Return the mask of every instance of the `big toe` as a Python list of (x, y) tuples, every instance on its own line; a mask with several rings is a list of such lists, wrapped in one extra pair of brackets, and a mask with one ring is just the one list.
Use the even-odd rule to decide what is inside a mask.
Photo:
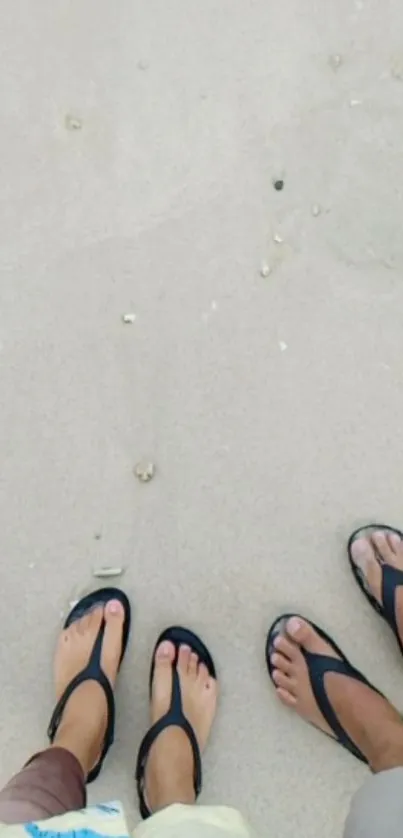
[(324, 645), (315, 630), (311, 624), (299, 617), (293, 616), (288, 621), (286, 627), (286, 631), (289, 637), (296, 643), (307, 651), (314, 653), (319, 653), (324, 650), (319, 647)]
[(171, 702), (172, 684), (172, 668), (176, 654), (176, 649), (172, 642), (165, 640), (159, 644), (156, 650), (154, 660), (154, 670), (152, 686), (152, 696), (151, 711), (154, 722), (162, 717), (168, 710)]
[(170, 669), (174, 660), (175, 654), (175, 647), (173, 643), (169, 641), (163, 641), (157, 648), (155, 655), (155, 671), (157, 675), (160, 670)]
[(114, 682), (118, 669), (122, 651), (122, 638), (125, 613), (122, 603), (118, 600), (110, 600), (105, 607), (104, 612), (105, 629), (102, 647), (101, 663), (104, 670), (109, 679)]
[(366, 572), (369, 564), (375, 560), (375, 556), (374, 549), (371, 543), (367, 538), (359, 537), (351, 544), (351, 555), (354, 562), (360, 569)]
[[(351, 545), (350, 553), (352, 561), (356, 568), (362, 585), (366, 591), (376, 597), (380, 603), (382, 599), (382, 574), (381, 567), (375, 552), (375, 541), (362, 536), (355, 539)], [(388, 547), (390, 555), (394, 555), (392, 549)]]
[(120, 622), (122, 623), (124, 619), (125, 613), (123, 605), (118, 599), (111, 599), (105, 607), (104, 616), (106, 623), (111, 625), (116, 625)]

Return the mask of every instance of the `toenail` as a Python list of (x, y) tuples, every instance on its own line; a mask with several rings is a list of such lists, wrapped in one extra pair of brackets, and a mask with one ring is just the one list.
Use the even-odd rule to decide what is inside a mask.
[(120, 601), (116, 600), (111, 600), (108, 604), (108, 612), (112, 614), (116, 615), (121, 613), (121, 605)]
[(275, 665), (276, 665), (278, 659), (278, 655), (275, 653), (273, 654), (272, 654), (270, 659), (272, 664)]
[(169, 641), (164, 641), (166, 642), (162, 642), (158, 649), (158, 655), (162, 657), (168, 657), (170, 656), (171, 648)]
[(180, 651), (187, 653), (191, 651), (191, 649), (188, 645), (184, 644), (185, 645), (181, 645), (180, 649), (182, 650)]
[(381, 531), (377, 531), (379, 532), (375, 532), (374, 535), (377, 539), (385, 539), (385, 533)]
[(368, 553), (371, 549), (369, 542), (364, 538), (358, 538), (351, 546), (351, 552), (353, 557), (358, 559), (368, 555)]
[(274, 639), (273, 641), (273, 645), (276, 649), (277, 648), (280, 646), (281, 640), (282, 638), (280, 634), (277, 634)]
[(287, 631), (290, 635), (294, 635), (298, 633), (302, 626), (302, 624), (300, 620), (299, 619), (295, 617), (291, 617), (288, 622), (287, 625)]

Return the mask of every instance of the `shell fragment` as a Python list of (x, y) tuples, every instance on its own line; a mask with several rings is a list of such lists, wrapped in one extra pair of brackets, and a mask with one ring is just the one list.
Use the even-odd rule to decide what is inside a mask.
[(145, 462), (141, 461), (135, 465), (134, 472), (135, 476), (142, 482), (149, 482), (153, 477), (155, 473), (155, 465), (151, 462)]
[(93, 576), (96, 578), (106, 578), (120, 576), (125, 572), (125, 569), (121, 567), (102, 567), (93, 569)]

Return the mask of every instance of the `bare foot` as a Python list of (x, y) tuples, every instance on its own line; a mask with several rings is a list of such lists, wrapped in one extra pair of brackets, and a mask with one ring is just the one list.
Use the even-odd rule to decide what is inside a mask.
[[(366, 537), (359, 537), (352, 542), (351, 549), (351, 558), (360, 572), (361, 577), (367, 589), (382, 607), (382, 564), (388, 565), (399, 570), (403, 571), (403, 542), (396, 533), (385, 531), (375, 531)], [(400, 641), (403, 645), (403, 586), (396, 589), (395, 600), (395, 613)]]
[[(190, 803), (194, 802), (194, 762), (190, 742), (184, 731), (177, 727), (172, 726), (165, 729), (155, 741), (151, 749), (146, 768), (146, 797), (149, 808), (154, 812), (175, 802)], [(216, 710), (217, 696), (217, 681), (210, 676), (207, 668), (191, 650), (188, 646), (182, 645), (179, 650), (177, 665), (181, 689), (183, 713), (193, 729), (201, 752), (204, 751), (212, 725)], [(168, 712), (171, 703), (172, 687), (172, 666), (176, 653), (174, 644), (164, 640), (156, 650), (151, 703), (151, 719), (152, 725)]]
[[(357, 681), (350, 676), (329, 672), (325, 677), (324, 682), (327, 695), (339, 722), (350, 738), (367, 759), (374, 771), (381, 770), (385, 762), (392, 759), (389, 753), (391, 744), (396, 743), (398, 751), (398, 759), (403, 759), (403, 726), (399, 714), (389, 702), (368, 686)], [(309, 652), (334, 658), (339, 657), (333, 648), (319, 636), (309, 623), (296, 616), (288, 620), (284, 632), (278, 634), (274, 641), (275, 652), (271, 656), (271, 662), (274, 668), (272, 676), (280, 700), (295, 711), (304, 719), (334, 738), (334, 733), (327, 723), (317, 705), (312, 689), (306, 661), (301, 648)]]
[[(124, 609), (119, 600), (111, 600), (105, 607), (99, 606), (62, 631), (58, 641), (54, 665), (56, 696), (58, 700), (74, 677), (87, 666), (103, 618), (106, 622), (104, 633), (101, 657), (101, 666), (112, 687), (114, 686), (121, 656), (124, 618)], [(66, 705), (54, 742), (55, 746), (66, 748), (76, 755), (80, 762), (86, 776), (98, 760), (104, 739), (107, 721), (107, 706), (104, 690), (96, 681), (85, 681), (74, 690)]]

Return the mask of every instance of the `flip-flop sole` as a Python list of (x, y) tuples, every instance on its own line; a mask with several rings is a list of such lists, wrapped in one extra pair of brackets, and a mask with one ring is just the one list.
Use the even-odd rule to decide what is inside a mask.
[[(271, 654), (275, 651), (274, 640), (279, 633), (282, 633), (288, 621), (291, 617), (297, 617), (310, 625), (320, 637), (332, 647), (340, 659), (340, 662), (345, 665), (346, 671), (340, 674), (355, 676), (358, 681), (364, 677), (358, 672), (335, 642), (332, 637), (312, 621), (298, 614), (292, 614), (288, 613), (280, 616), (273, 623), (268, 632), (265, 650), (265, 657), (270, 679), (274, 685), (273, 674), (274, 667), (270, 659)], [(359, 760), (367, 764), (368, 760), (366, 758), (355, 745), (354, 742), (347, 737), (347, 741), (343, 741), (333, 728), (332, 724), (328, 721), (329, 726), (333, 731), (333, 736), (325, 731), (318, 725), (311, 723), (316, 729), (323, 733), (335, 742), (344, 747)], [(326, 714), (321, 706), (320, 701), (316, 699), (317, 707), (327, 721)], [(364, 683), (380, 695), (383, 695), (364, 678)], [(311, 679), (311, 673), (309, 664), (307, 660), (310, 681)], [(325, 652), (323, 655), (319, 654), (317, 658), (327, 657)]]
[(369, 524), (355, 530), (351, 535), (348, 541), (347, 548), (350, 566), (355, 579), (360, 588), (376, 612), (385, 619), (385, 614), (382, 606), (373, 595), (368, 588), (368, 584), (363, 573), (355, 563), (352, 556), (352, 547), (355, 541), (360, 538), (367, 538), (375, 532), (385, 532), (398, 535), (401, 540), (403, 540), (403, 534), (399, 529), (383, 524)]
[(182, 728), (188, 737), (192, 748), (194, 761), (194, 786), (196, 799), (200, 793), (202, 782), (202, 770), (199, 746), (193, 729), (183, 713), (179, 675), (175, 669), (180, 646), (187, 645), (198, 657), (199, 661), (205, 664), (211, 677), (216, 679), (216, 670), (211, 654), (201, 639), (191, 630), (178, 626), (171, 626), (161, 633), (155, 645), (152, 656), (149, 681), (150, 699), (155, 668), (156, 651), (162, 642), (169, 641), (175, 646), (175, 656), (172, 662), (172, 685), (171, 706), (167, 713), (149, 729), (140, 746), (135, 774), (139, 799), (140, 812), (143, 818), (147, 818), (152, 814), (146, 800), (144, 784), (145, 768), (150, 749), (155, 740), (166, 727), (173, 725)]
[[(201, 639), (192, 631), (183, 627), (177, 626), (173, 626), (164, 630), (159, 637), (155, 645), (152, 657), (149, 684), (151, 690), (155, 666), (155, 656), (157, 649), (162, 642), (167, 641), (172, 642), (176, 650), (176, 658), (180, 646), (185, 645), (189, 646), (193, 652), (197, 654), (199, 661), (205, 664), (211, 677), (217, 679), (215, 666), (211, 655), (208, 649)], [(174, 663), (177, 661), (175, 657)]]
[(114, 599), (118, 600), (122, 605), (125, 613), (122, 638), (122, 650), (119, 665), (121, 665), (126, 649), (130, 632), (131, 618), (131, 608), (129, 600), (127, 596), (121, 589), (113, 587), (104, 587), (88, 594), (76, 603), (66, 618), (64, 625), (64, 630), (100, 605), (106, 606), (108, 602)]

